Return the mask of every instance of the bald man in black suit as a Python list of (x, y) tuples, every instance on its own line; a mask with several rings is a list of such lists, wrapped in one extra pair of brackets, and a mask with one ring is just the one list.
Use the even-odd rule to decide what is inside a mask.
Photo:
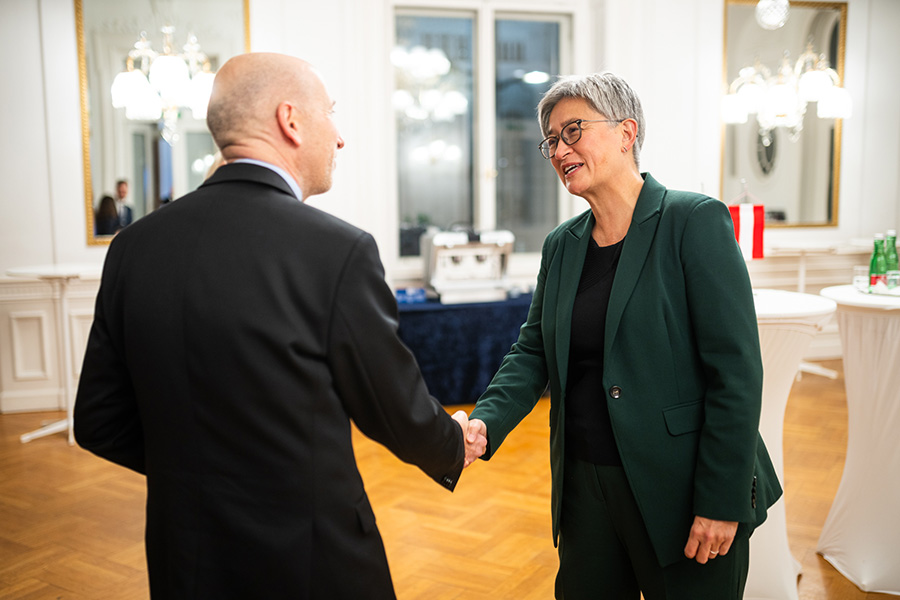
[(356, 465), (351, 444), (351, 418), (360, 430), (452, 491), (465, 463), (463, 432), (467, 423), (462, 411), (451, 417), (430, 397), (412, 355), (397, 337), (397, 309), (372, 236), (301, 201), (330, 189), (335, 153), (344, 143), (332, 121), (333, 103), (316, 71), (300, 59), (274, 54), (244, 54), (229, 60), (218, 72), (208, 110), (208, 124), (225, 162), (199, 189), (121, 231), (109, 248), (75, 406), (75, 433), (79, 444), (100, 456), (146, 475), (148, 488), (146, 542), (151, 593), (154, 598), (368, 598), (395, 597), (380, 535)]

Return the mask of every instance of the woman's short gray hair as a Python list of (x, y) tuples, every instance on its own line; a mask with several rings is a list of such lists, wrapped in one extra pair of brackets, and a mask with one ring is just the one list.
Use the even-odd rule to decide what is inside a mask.
[(621, 77), (609, 72), (583, 76), (561, 76), (543, 96), (537, 107), (538, 117), (543, 136), (549, 136), (549, 119), (553, 109), (563, 98), (579, 98), (585, 100), (598, 112), (607, 118), (619, 121), (632, 117), (637, 123), (637, 135), (633, 150), (635, 164), (639, 167), (639, 156), (645, 133), (645, 122), (640, 100), (632, 88)]

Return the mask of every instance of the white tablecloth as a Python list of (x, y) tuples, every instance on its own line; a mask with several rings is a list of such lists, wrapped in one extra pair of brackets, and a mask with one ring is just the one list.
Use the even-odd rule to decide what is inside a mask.
[(818, 542), (817, 551), (846, 577), (864, 591), (900, 594), (900, 297), (875, 296), (861, 293), (848, 286), (825, 288), (820, 294), (838, 303), (837, 315), (842, 344), (849, 424), (847, 453), (842, 479)]
[[(802, 358), (813, 338), (831, 318), (836, 308), (835, 303), (820, 296), (782, 291), (761, 289), (754, 292), (764, 372), (762, 409), (760, 431), (783, 487), (783, 422), (788, 397)], [(783, 498), (770, 508), (766, 522), (754, 532), (750, 542), (750, 568), (744, 596), (744, 600), (798, 600), (797, 579), (801, 566), (791, 555), (788, 543), (784, 502)]]

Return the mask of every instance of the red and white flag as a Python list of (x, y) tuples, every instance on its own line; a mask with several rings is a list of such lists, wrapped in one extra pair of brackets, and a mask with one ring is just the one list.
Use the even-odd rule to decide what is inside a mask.
[(728, 206), (734, 225), (735, 237), (746, 260), (763, 258), (763, 234), (765, 213), (763, 205), (746, 203)]

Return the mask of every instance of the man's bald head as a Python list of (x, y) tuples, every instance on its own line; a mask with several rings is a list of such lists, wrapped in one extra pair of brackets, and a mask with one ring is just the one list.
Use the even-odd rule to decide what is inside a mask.
[(277, 135), (276, 110), (280, 102), (289, 101), (305, 107), (310, 91), (323, 84), (308, 63), (298, 58), (272, 53), (250, 53), (235, 56), (226, 62), (217, 72), (210, 98), (207, 116), (207, 125), (218, 147), (224, 152), (228, 146)]
[(283, 169), (296, 181), (304, 198), (326, 192), (331, 186), (336, 151), (343, 147), (344, 143), (332, 119), (334, 104), (317, 72), (304, 60), (279, 54), (257, 53), (239, 55), (226, 62), (216, 75), (207, 114), (207, 124), (225, 162), (241, 159), (255, 159)]

